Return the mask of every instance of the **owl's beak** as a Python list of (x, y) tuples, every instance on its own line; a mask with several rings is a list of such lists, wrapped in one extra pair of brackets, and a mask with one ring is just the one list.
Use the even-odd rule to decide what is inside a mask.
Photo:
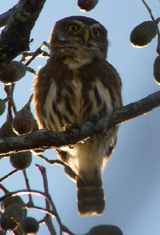
[(91, 29), (86, 29), (84, 33), (84, 38), (85, 42), (87, 42), (89, 38), (90, 30)]

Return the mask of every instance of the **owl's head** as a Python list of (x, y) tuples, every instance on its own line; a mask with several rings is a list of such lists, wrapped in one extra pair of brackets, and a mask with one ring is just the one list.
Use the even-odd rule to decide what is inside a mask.
[(77, 61), (82, 59), (87, 61), (97, 58), (105, 59), (107, 54), (108, 43), (107, 36), (107, 31), (104, 26), (99, 23), (99, 22), (87, 17), (77, 16), (72, 16), (63, 19), (59, 21), (57, 21), (54, 27), (49, 41), (51, 44), (51, 50), (52, 54), (59, 53), (63, 54), (63, 56), (71, 56)]

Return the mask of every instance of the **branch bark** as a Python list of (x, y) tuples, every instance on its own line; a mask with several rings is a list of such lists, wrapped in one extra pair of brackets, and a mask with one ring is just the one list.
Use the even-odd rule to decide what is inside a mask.
[(31, 0), (20, 0), (18, 4), (11, 9), (10, 9), (8, 13), (9, 14), (5, 13), (1, 15), (2, 20), (4, 16), (5, 19), (4, 22), (6, 26), (2, 32), (0, 36), (0, 71), (8, 64), (18, 55), (24, 51), (29, 50), (29, 40), (31, 31), (41, 11), (46, 0), (37, 0), (39, 1)]
[(42, 149), (42, 150), (62, 147), (60, 146), (72, 145), (90, 136), (106, 132), (109, 129), (113, 127), (121, 124), (139, 116), (144, 115), (151, 111), (160, 105), (160, 91), (154, 93), (139, 101), (132, 103), (114, 111), (108, 118), (99, 119), (97, 123), (91, 122), (87, 122), (82, 125), (80, 129), (76, 128), (69, 131), (55, 132), (44, 129), (31, 133), (22, 136), (6, 138), (7, 139), (0, 139), (0, 156), (4, 155), (14, 153), (31, 150), (38, 150)]

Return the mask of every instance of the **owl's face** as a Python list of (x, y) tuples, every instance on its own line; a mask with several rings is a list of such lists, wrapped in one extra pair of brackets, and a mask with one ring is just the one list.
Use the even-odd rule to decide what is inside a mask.
[(51, 51), (53, 55), (57, 55), (60, 53), (62, 56), (67, 57), (76, 61), (83, 61), (83, 64), (88, 63), (95, 58), (105, 59), (107, 54), (108, 43), (107, 36), (107, 30), (98, 22), (93, 19), (87, 17), (75, 16), (71, 16), (73, 17), (68, 17), (56, 22), (50, 38), (51, 47)]

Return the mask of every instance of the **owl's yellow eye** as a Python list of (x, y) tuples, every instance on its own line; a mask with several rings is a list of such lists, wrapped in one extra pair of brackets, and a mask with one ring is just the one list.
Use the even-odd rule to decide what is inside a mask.
[(78, 30), (78, 26), (75, 24), (71, 24), (68, 29), (71, 31), (75, 31)]
[(94, 35), (97, 37), (99, 37), (101, 33), (99, 29), (95, 28), (93, 31)]

